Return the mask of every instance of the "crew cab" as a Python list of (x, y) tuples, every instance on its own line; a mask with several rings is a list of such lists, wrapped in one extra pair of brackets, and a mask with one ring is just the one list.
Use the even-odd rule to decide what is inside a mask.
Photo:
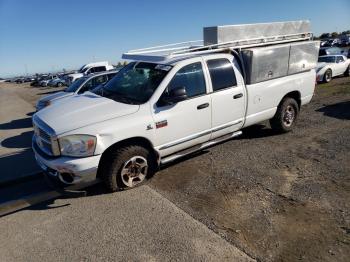
[[(319, 43), (312, 43), (315, 47), (310, 57), (313, 62), (305, 64), (305, 51), (302, 56), (294, 56), (294, 52), (302, 49), (311, 36), (301, 31), (299, 44), (286, 44), (286, 36), (280, 40), (281, 46), (266, 46), (240, 51), (240, 43), (247, 44), (248, 40), (240, 41), (232, 48), (228, 48), (226, 41), (222, 44), (209, 44), (202, 47), (189, 47), (181, 53), (177, 47), (170, 55), (159, 57), (149, 53), (150, 49), (145, 52), (124, 54), (123, 58), (134, 60), (119, 71), (114, 78), (95, 93), (89, 92), (61, 100), (33, 115), (34, 134), (33, 139), (33, 148), (37, 162), (49, 177), (65, 185), (88, 183), (100, 178), (109, 190), (114, 191), (132, 188), (139, 185), (154, 174), (161, 165), (202, 149), (238, 136), (242, 133), (241, 129), (270, 119), (271, 127), (279, 132), (290, 132), (294, 127), (302, 106), (310, 102), (314, 91), (316, 73), (312, 64), (316, 65)], [(299, 59), (291, 62), (290, 54)], [(257, 65), (264, 63), (264, 71)], [(256, 43), (256, 36), (252, 35), (253, 43)], [(291, 32), (294, 42), (296, 32)], [(279, 30), (280, 25), (274, 26)], [(277, 30), (276, 35), (282, 34)], [(277, 39), (269, 36), (273, 41)]]
[(350, 75), (350, 58), (349, 60), (346, 56), (340, 55), (327, 55), (325, 56), (320, 56), (318, 62), (316, 71), (317, 73), (317, 82), (323, 82), (327, 83), (331, 81), (333, 77), (341, 75), (348, 76)]
[(114, 77), (117, 71), (110, 71), (106, 72), (98, 73), (82, 77), (74, 82), (68, 87), (63, 91), (48, 95), (38, 100), (36, 106), (36, 110), (38, 111), (51, 104), (63, 98), (66, 98), (75, 95), (81, 94), (85, 92), (93, 89), (100, 85), (105, 83)]

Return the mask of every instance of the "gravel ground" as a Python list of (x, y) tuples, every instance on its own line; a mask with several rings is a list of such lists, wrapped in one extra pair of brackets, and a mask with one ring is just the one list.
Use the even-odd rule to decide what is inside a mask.
[(329, 84), (318, 85), (312, 103), (302, 108), (298, 123), (293, 132), (281, 135), (274, 134), (267, 124), (254, 126), (243, 131), (243, 136), (215, 147), (165, 168), (152, 179), (150, 186), (181, 208), (251, 256), (263, 261), (348, 261), (350, 254), (350, 101), (350, 78), (336, 78)]

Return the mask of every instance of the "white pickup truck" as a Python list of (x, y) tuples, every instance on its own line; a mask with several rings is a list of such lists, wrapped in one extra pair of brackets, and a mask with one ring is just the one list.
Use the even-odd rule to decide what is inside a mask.
[[(129, 52), (123, 57), (135, 60), (126, 66), (96, 94), (89, 92), (64, 99), (36, 113), (33, 117), (34, 130), (33, 147), (37, 161), (49, 177), (56, 179), (65, 185), (69, 185), (102, 179), (109, 190), (114, 191), (135, 187), (151, 176), (160, 165), (196, 151), (242, 134), (240, 129), (270, 119), (271, 127), (280, 132), (289, 132), (294, 126), (302, 105), (309, 103), (314, 93), (315, 79), (315, 71), (318, 49), (314, 50), (313, 65), (300, 64), (299, 72), (291, 72), (292, 65), (285, 73), (275, 60), (277, 55), (281, 55), (280, 48), (287, 48), (288, 63), (293, 44), (281, 38), (278, 46), (265, 44), (244, 52), (240, 49), (214, 44), (202, 47), (188, 47), (180, 52), (178, 48), (161, 48), (156, 50), (170, 49), (170, 53), (160, 55), (148, 54), (149, 51)], [(252, 54), (253, 64), (260, 61), (255, 59), (255, 54), (264, 61), (266, 71), (257, 70), (246, 63)], [(304, 42), (311, 36), (303, 34), (300, 39)], [(275, 58), (269, 60), (263, 56), (272, 54)], [(292, 43), (300, 43), (293, 38)], [(275, 38), (271, 44), (277, 44)]]
[(78, 79), (86, 75), (92, 74), (93, 73), (97, 73), (112, 70), (115, 68), (107, 61), (103, 61), (101, 62), (97, 62), (89, 63), (84, 65), (79, 69), (77, 73), (69, 74), (66, 78), (66, 80), (67, 84), (71, 84)]

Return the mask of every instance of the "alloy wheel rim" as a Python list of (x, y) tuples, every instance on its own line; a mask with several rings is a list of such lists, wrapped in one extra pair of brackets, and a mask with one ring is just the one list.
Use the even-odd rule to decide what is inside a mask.
[(288, 105), (285, 111), (283, 118), (283, 122), (285, 126), (289, 127), (293, 124), (295, 117), (295, 110), (293, 106), (292, 105)]
[(140, 156), (134, 156), (124, 163), (124, 164), (121, 170), (121, 178), (124, 185), (131, 188), (144, 181), (147, 175), (148, 168), (148, 164), (146, 159), (144, 157)]

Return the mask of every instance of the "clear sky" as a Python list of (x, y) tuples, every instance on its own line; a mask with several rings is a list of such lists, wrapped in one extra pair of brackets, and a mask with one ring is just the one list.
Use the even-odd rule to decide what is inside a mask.
[(239, 0), (217, 0), (213, 1), (199, 0), (146, 0), (142, 1), (70, 0), (0, 0), (0, 77), (29, 73), (55, 71), (63, 68), (70, 69), (78, 68), (84, 63), (107, 60), (113, 63), (120, 61), (122, 53), (130, 49), (182, 41), (202, 39), (202, 27), (206, 26), (230, 24), (296, 20), (305, 19), (311, 20), (314, 33), (318, 35), (323, 32), (344, 31), (350, 29), (350, 0), (289, 0)]

